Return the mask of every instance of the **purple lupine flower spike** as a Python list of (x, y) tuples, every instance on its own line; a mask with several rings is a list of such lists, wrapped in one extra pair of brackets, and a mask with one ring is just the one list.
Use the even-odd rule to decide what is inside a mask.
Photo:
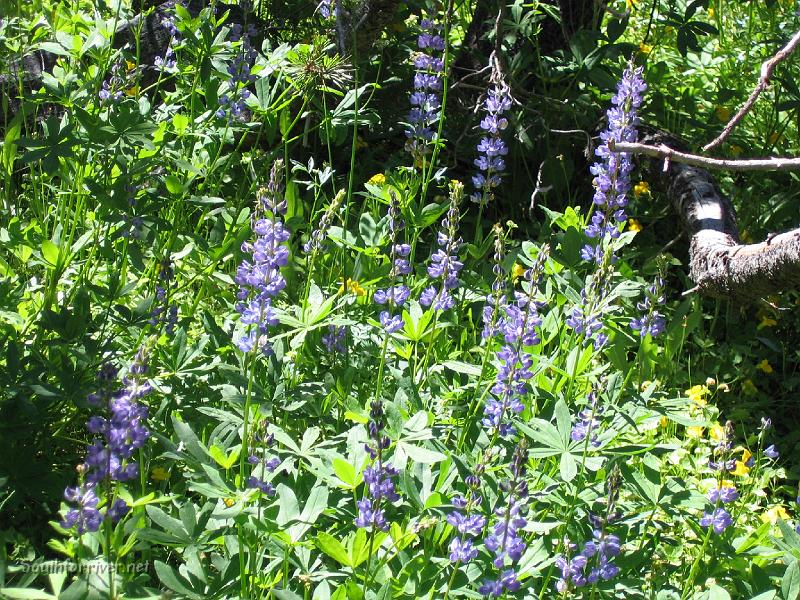
[(215, 113), (217, 117), (223, 118), (227, 115), (231, 118), (244, 119), (246, 105), (246, 100), (250, 97), (251, 93), (247, 86), (253, 83), (256, 79), (255, 75), (251, 73), (251, 69), (258, 55), (256, 48), (252, 44), (251, 38), (255, 37), (257, 32), (252, 23), (245, 28), (240, 23), (234, 23), (231, 28), (229, 38), (231, 42), (241, 42), (227, 68), (227, 72), (230, 77), (228, 81), (228, 93), (220, 95), (219, 99), (220, 107)]
[(510, 419), (525, 410), (521, 399), (528, 391), (527, 381), (533, 377), (533, 356), (523, 348), (540, 343), (536, 328), (543, 323), (538, 313), (539, 307), (535, 298), (538, 288), (539, 277), (549, 252), (549, 246), (544, 246), (540, 251), (534, 266), (526, 271), (525, 276), (528, 283), (528, 291), (518, 296), (515, 303), (504, 305), (505, 316), (498, 322), (498, 333), (503, 335), (504, 343), (496, 355), (500, 364), (496, 377), (495, 383), (491, 389), (493, 396), (486, 403), (482, 424), (489, 430), (490, 435), (511, 436), (515, 431)]
[(366, 485), (366, 496), (357, 503), (359, 512), (355, 521), (356, 527), (364, 529), (388, 531), (389, 527), (385, 514), (385, 504), (397, 501), (399, 497), (395, 489), (394, 480), (399, 474), (398, 470), (385, 460), (384, 451), (390, 446), (390, 439), (382, 433), (385, 426), (385, 415), (381, 399), (376, 399), (371, 403), (370, 418), (368, 425), (368, 430), (370, 442), (366, 444), (366, 449), (374, 462), (363, 470), (363, 478)]
[(251, 260), (244, 259), (238, 268), (234, 280), (239, 286), (235, 308), (242, 315), (240, 320), (246, 327), (246, 334), (236, 341), (237, 346), (245, 353), (257, 348), (267, 355), (272, 351), (268, 338), (268, 329), (278, 323), (272, 304), (274, 298), (287, 285), (280, 269), (288, 264), (289, 250), (286, 243), (291, 235), (281, 219), (288, 205), (281, 195), (282, 160), (274, 163), (268, 185), (259, 192), (259, 202), (252, 219), (252, 229), (256, 236), (255, 241), (243, 243), (242, 249), (251, 255)]
[(443, 82), (444, 61), (440, 54), (445, 50), (445, 41), (441, 34), (441, 26), (429, 19), (423, 19), (420, 23), (421, 32), (418, 37), (418, 47), (420, 51), (413, 59), (416, 70), (414, 81), (414, 90), (410, 97), (411, 109), (408, 116), (409, 127), (406, 132), (407, 140), (405, 148), (414, 158), (415, 165), (421, 166), (430, 150), (430, 145), (436, 141), (436, 133), (433, 127), (440, 117), (441, 103), (440, 98)]
[(500, 484), (500, 489), (506, 493), (506, 503), (495, 510), (496, 520), (484, 542), (487, 549), (494, 554), (493, 565), (500, 573), (498, 579), (485, 581), (478, 591), (486, 596), (501, 597), (504, 593), (518, 591), (520, 584), (512, 564), (520, 560), (527, 546), (522, 536), (522, 530), (527, 524), (524, 514), (525, 505), (528, 499), (528, 486), (524, 479), (528, 457), (528, 443), (522, 438), (515, 447), (511, 465), (511, 477)]
[(657, 309), (658, 305), (663, 305), (665, 301), (665, 297), (663, 293), (664, 281), (659, 275), (646, 291), (645, 299), (637, 303), (637, 308), (640, 312), (641, 316), (631, 320), (630, 326), (634, 331), (638, 331), (641, 338), (645, 338), (648, 334), (654, 338), (661, 334), (667, 325), (664, 317)]
[(450, 206), (446, 215), (442, 222), (442, 228), (438, 234), (437, 239), (438, 248), (431, 257), (431, 263), (427, 269), (428, 275), (433, 279), (442, 279), (437, 290), (437, 285), (432, 285), (423, 290), (419, 302), (425, 306), (432, 306), (434, 310), (441, 311), (450, 309), (456, 304), (451, 292), (459, 286), (458, 275), (464, 265), (459, 259), (458, 253), (464, 241), (458, 234), (460, 215), (458, 206), (463, 196), (463, 186), (460, 182), (454, 181), (451, 186), (450, 197)]
[[(389, 273), (390, 286), (384, 289), (377, 289), (373, 298), (377, 305), (386, 305), (388, 309), (402, 308), (410, 296), (410, 289), (402, 283), (395, 283), (400, 278), (410, 274), (412, 270), (408, 258), (411, 250), (411, 246), (399, 240), (400, 235), (405, 226), (404, 221), (401, 216), (399, 200), (393, 191), (390, 196), (388, 216), (390, 256), (392, 266)], [(382, 310), (379, 316), (380, 322), (386, 333), (390, 334), (401, 330), (404, 326), (404, 320), (398, 315), (392, 315), (391, 310)]]
[(473, 178), (473, 184), (476, 190), (471, 196), (472, 201), (485, 206), (494, 198), (494, 189), (500, 185), (505, 167), (504, 156), (508, 153), (508, 149), (502, 138), (502, 133), (508, 125), (508, 120), (502, 115), (511, 108), (511, 101), (507, 87), (502, 83), (488, 90), (488, 95), (484, 105), (486, 115), (480, 123), (480, 127), (484, 134), (477, 147), (479, 155), (474, 162), (479, 171)]
[(346, 195), (345, 191), (341, 190), (323, 213), (318, 226), (312, 233), (308, 241), (304, 244), (303, 249), (306, 254), (322, 251), (325, 246), (324, 241), (333, 219), (341, 204)]
[(99, 502), (98, 491), (103, 484), (128, 481), (138, 476), (139, 472), (138, 464), (132, 459), (135, 452), (144, 446), (151, 435), (146, 425), (149, 410), (138, 401), (153, 389), (145, 378), (147, 371), (147, 358), (144, 349), (140, 349), (123, 380), (122, 389), (116, 389), (117, 369), (108, 362), (102, 366), (97, 377), (99, 389), (88, 396), (87, 402), (94, 407), (105, 407), (104, 415), (93, 415), (87, 422), (87, 429), (94, 437), (84, 462), (78, 469), (84, 479), (80, 486), (66, 488), (64, 495), (66, 501), (76, 506), (68, 510), (62, 523), (63, 528), (76, 527), (79, 534), (97, 531), (105, 518), (115, 522), (120, 520), (130, 509), (122, 499), (108, 498), (105, 515), (97, 509)]

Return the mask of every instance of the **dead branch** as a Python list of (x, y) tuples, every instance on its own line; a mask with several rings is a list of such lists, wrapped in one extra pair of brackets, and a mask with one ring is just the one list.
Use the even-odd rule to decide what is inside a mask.
[(613, 151), (624, 152), (635, 154), (640, 154), (656, 158), (664, 159), (663, 171), (667, 171), (671, 162), (712, 169), (739, 171), (783, 171), (800, 170), (800, 158), (787, 158), (777, 157), (762, 159), (744, 159), (740, 160), (711, 158), (692, 154), (676, 150), (664, 144), (657, 145), (648, 145), (639, 143), (615, 142), (611, 140), (608, 147)]
[(760, 79), (757, 85), (746, 102), (728, 123), (718, 137), (703, 147), (703, 151), (707, 151), (719, 145), (726, 139), (733, 129), (744, 117), (752, 108), (760, 95), (769, 85), (772, 76), (776, 67), (793, 53), (800, 44), (800, 31), (798, 31), (787, 44), (785, 47), (769, 60), (762, 64)]

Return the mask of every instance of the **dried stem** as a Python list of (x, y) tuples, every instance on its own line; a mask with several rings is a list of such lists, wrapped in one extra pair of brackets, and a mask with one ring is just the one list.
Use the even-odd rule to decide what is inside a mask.
[(785, 46), (774, 56), (769, 60), (762, 64), (760, 78), (757, 85), (746, 102), (736, 114), (728, 123), (718, 137), (703, 147), (703, 151), (707, 151), (720, 145), (729, 135), (733, 129), (744, 117), (752, 108), (760, 95), (769, 85), (772, 76), (776, 67), (793, 53), (800, 44), (800, 31), (798, 31)]

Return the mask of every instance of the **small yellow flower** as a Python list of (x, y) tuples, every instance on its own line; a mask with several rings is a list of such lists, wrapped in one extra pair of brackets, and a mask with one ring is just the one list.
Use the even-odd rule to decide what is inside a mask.
[(710, 392), (709, 388), (705, 385), (700, 385), (698, 384), (685, 391), (686, 396), (690, 397), (690, 400), (699, 406), (706, 406), (707, 402), (706, 397)]
[(761, 320), (756, 329), (761, 329), (767, 327), (773, 327), (777, 325), (777, 321), (768, 315), (761, 316)]
[(715, 107), (715, 114), (718, 120), (722, 122), (727, 122), (730, 118), (731, 114), (731, 110), (726, 107), (719, 105)]
[(763, 522), (768, 522), (774, 525), (780, 519), (787, 522), (791, 517), (782, 505), (776, 505), (763, 513), (760, 517)]
[(379, 173), (372, 176), (368, 181), (369, 184), (380, 185), (384, 185), (386, 182), (386, 177), (383, 173)]
[(626, 0), (626, 6), (628, 10), (633, 10), (638, 2), (640, 0)]
[(725, 428), (718, 424), (714, 424), (711, 428), (709, 432), (709, 438), (716, 442), (721, 442), (726, 439)]
[(162, 467), (156, 467), (151, 470), (151, 479), (155, 481), (165, 481), (169, 478), (169, 474), (167, 470)]
[(668, 420), (666, 416), (665, 415), (661, 417), (659, 421), (659, 425), (662, 427), (666, 427), (667, 426), (669, 421)]
[(345, 292), (345, 286), (349, 292), (354, 294), (357, 296), (362, 296), (366, 295), (366, 290), (362, 287), (358, 281), (348, 278), (347, 281), (340, 286), (339, 291), (341, 293)]
[(691, 438), (696, 438), (698, 439), (703, 437), (704, 428), (700, 426), (687, 426), (686, 429), (686, 435)]
[(757, 368), (761, 370), (766, 374), (771, 374), (774, 370), (767, 359), (765, 357), (757, 366)]
[(136, 96), (139, 92), (139, 86), (137, 85), (132, 87), (125, 90), (125, 94), (130, 97)]
[(639, 181), (634, 187), (634, 195), (637, 199), (641, 196), (650, 194), (650, 190), (649, 183), (645, 181)]
[(633, 218), (629, 218), (628, 221), (628, 228), (629, 230), (637, 232), (637, 233), (642, 231), (643, 227), (641, 223), (637, 220)]
[(752, 455), (750, 451), (745, 448), (742, 452), (742, 459), (735, 461), (735, 467), (731, 474), (737, 476), (743, 476), (749, 474), (750, 468), (747, 464), (752, 457)]
[(715, 10), (713, 6), (707, 9), (707, 14), (709, 19), (713, 19), (715, 15)]
[(742, 384), (742, 393), (749, 396), (756, 395), (758, 391), (756, 387), (751, 379), (745, 379)]
[(516, 281), (518, 279), (524, 275), (526, 270), (525, 267), (515, 262), (512, 268), (512, 279)]
[(644, 55), (649, 55), (652, 51), (652, 46), (644, 43), (643, 42), (639, 44), (639, 52)]
[(231, 507), (233, 506), (235, 502), (234, 498), (225, 498), (223, 501), (226, 506), (227, 507)]

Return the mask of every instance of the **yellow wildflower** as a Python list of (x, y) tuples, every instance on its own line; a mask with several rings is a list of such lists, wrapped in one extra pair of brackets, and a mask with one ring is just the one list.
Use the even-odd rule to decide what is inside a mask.
[(167, 470), (162, 467), (156, 467), (151, 470), (151, 479), (155, 481), (164, 481), (169, 478), (169, 474)]
[(761, 370), (766, 374), (771, 374), (774, 370), (767, 359), (765, 357), (757, 366), (757, 368)]
[(715, 15), (715, 10), (713, 6), (707, 9), (707, 14), (709, 19), (713, 19)]
[(643, 227), (641, 223), (637, 220), (633, 218), (629, 218), (628, 221), (628, 229), (632, 231), (639, 232), (643, 231)]
[(726, 107), (719, 105), (715, 107), (715, 114), (718, 120), (722, 122), (727, 122), (730, 118), (731, 114), (731, 110)]
[(665, 415), (661, 417), (659, 421), (659, 425), (662, 427), (666, 427), (668, 424), (668, 420), (666, 416)]
[(644, 43), (643, 42), (639, 44), (639, 52), (644, 55), (649, 55), (652, 51), (652, 46)]
[(705, 385), (700, 385), (698, 384), (685, 391), (685, 393), (690, 399), (693, 402), (699, 406), (705, 406), (707, 403), (706, 397), (710, 392), (709, 388)]
[(512, 280), (516, 280), (523, 276), (526, 270), (525, 267), (515, 262), (512, 268)]
[(768, 522), (774, 525), (780, 519), (787, 522), (791, 517), (782, 505), (776, 505), (763, 513), (760, 517), (763, 522)]
[(721, 442), (725, 440), (726, 436), (724, 427), (718, 424), (714, 424), (710, 429), (709, 434), (710, 439), (716, 442)]
[(626, 0), (626, 6), (628, 10), (633, 10), (638, 2), (640, 0)]
[(649, 183), (645, 181), (639, 181), (634, 187), (634, 196), (637, 198), (644, 195), (649, 195), (650, 193)]
[(761, 316), (761, 320), (756, 329), (761, 329), (767, 327), (773, 327), (777, 325), (777, 321), (768, 315)]
[(339, 293), (345, 292), (345, 286), (349, 292), (354, 294), (357, 296), (362, 296), (366, 295), (366, 290), (362, 287), (358, 281), (348, 278), (346, 282), (341, 285), (339, 289)]
[(686, 435), (691, 438), (698, 438), (696, 439), (702, 438), (703, 434), (704, 428), (700, 426), (687, 426), (686, 429)]
[(235, 502), (234, 498), (225, 498), (223, 501), (226, 506), (227, 507), (231, 507), (233, 506)]
[(745, 379), (742, 384), (742, 393), (749, 396), (755, 395), (758, 391), (751, 379)]
[(386, 182), (386, 176), (382, 173), (377, 173), (371, 177), (368, 181), (369, 184), (380, 185), (384, 185)]
[(752, 457), (752, 455), (750, 451), (745, 448), (742, 452), (742, 459), (735, 461), (735, 467), (731, 474), (737, 476), (743, 476), (749, 474), (750, 468), (747, 464)]

